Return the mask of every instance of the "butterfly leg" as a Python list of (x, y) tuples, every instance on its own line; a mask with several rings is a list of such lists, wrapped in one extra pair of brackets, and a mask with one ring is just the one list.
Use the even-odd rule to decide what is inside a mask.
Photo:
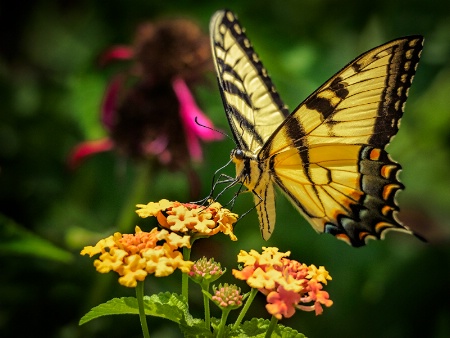
[[(260, 206), (260, 204), (264, 202), (263, 198), (255, 191), (253, 190), (252, 192), (254, 197), (255, 203), (253, 207), (241, 214), (238, 220), (238, 221), (244, 217), (252, 211)], [(239, 190), (235, 195), (233, 198), (233, 205), (239, 194), (243, 192)], [(258, 199), (260, 201), (255, 201)], [(246, 192), (248, 191), (243, 191)], [(242, 189), (242, 186), (241, 187)]]

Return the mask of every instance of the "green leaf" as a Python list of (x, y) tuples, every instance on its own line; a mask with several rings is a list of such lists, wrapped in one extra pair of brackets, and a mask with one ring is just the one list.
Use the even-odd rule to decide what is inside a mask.
[(186, 300), (180, 295), (168, 292), (157, 294), (147, 297), (149, 296), (144, 297), (144, 301), (145, 311), (146, 315), (150, 315), (168, 319), (177, 323), (185, 325), (190, 326), (194, 324), (194, 320), (188, 311), (188, 306)]
[(58, 247), (49, 241), (37, 235), (8, 218), (0, 214), (0, 254), (4, 255), (7, 254), (25, 255), (54, 260), (59, 262), (68, 263), (73, 259), (73, 254)]
[(213, 335), (211, 331), (205, 327), (205, 323), (203, 320), (197, 319), (196, 318), (196, 322), (194, 325), (190, 326), (180, 325), (180, 329), (183, 334), (184, 337), (186, 338), (203, 337), (207, 338), (208, 337), (213, 337)]
[(129, 314), (138, 314), (138, 306), (136, 298), (132, 297), (125, 297), (121, 298), (115, 298), (97, 306), (93, 308), (85, 315), (80, 319), (79, 325), (82, 325), (94, 319), (99, 317), (108, 315)]
[[(204, 323), (202, 320), (193, 318), (188, 311), (188, 306), (183, 296), (167, 292), (144, 297), (144, 309), (146, 315), (168, 319), (180, 325), (185, 332), (195, 332), (199, 334), (198, 330), (204, 330)], [(116, 298), (92, 308), (86, 315), (81, 318), (79, 324), (81, 325), (94, 319), (102, 316), (124, 314), (139, 314), (138, 307), (136, 298), (132, 297), (125, 297), (121, 298)]]
[[(227, 337), (234, 337), (238, 338), (251, 337), (263, 338), (270, 324), (270, 320), (258, 318), (253, 318), (252, 320), (244, 322), (240, 327), (239, 330), (231, 332)], [(273, 338), (306, 338), (304, 335), (293, 329), (289, 327), (286, 327), (280, 324), (278, 324), (271, 336)], [(231, 326), (229, 324), (229, 329)]]

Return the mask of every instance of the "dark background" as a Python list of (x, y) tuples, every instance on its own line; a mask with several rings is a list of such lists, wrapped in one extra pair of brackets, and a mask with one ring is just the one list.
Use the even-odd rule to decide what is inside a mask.
[[(450, 80), (450, 13), (448, 1), (287, 1), (145, 1), (65, 1), (3, 2), (0, 6), (0, 250), (0, 337), (140, 337), (138, 316), (103, 317), (79, 328), (78, 321), (91, 307), (114, 297), (133, 296), (135, 291), (118, 285), (116, 276), (97, 274), (90, 258), (78, 256), (80, 250), (117, 230), (119, 225), (150, 224), (134, 217), (134, 188), (143, 191), (140, 204), (165, 198), (188, 201), (186, 177), (183, 173), (154, 172), (146, 182), (139, 181), (142, 167), (111, 152), (92, 157), (74, 172), (67, 168), (67, 155), (78, 142), (102, 137), (106, 133), (99, 120), (99, 106), (112, 70), (99, 67), (98, 56), (111, 45), (129, 43), (139, 22), (173, 15), (193, 18), (207, 32), (210, 17), (217, 9), (228, 7), (237, 13), (284, 100), (292, 108), (349, 61), (366, 50), (400, 36), (418, 34), (425, 35), (425, 46), (398, 135), (389, 147), (392, 157), (403, 165), (401, 179), (407, 189), (398, 196), (402, 220), (428, 239), (428, 245), (409, 235), (389, 233), (385, 241), (373, 242), (363, 248), (355, 249), (329, 236), (318, 236), (279, 193), (277, 201), (277, 229), (268, 244), (261, 239), (255, 213), (251, 213), (236, 226), (237, 243), (222, 237), (198, 243), (193, 255), (213, 256), (230, 270), (236, 267), (235, 258), (240, 249), (260, 249), (262, 245), (277, 246), (283, 251), (291, 250), (293, 258), (309, 264), (324, 265), (334, 278), (327, 287), (335, 304), (318, 317), (311, 313), (298, 313), (290, 320), (281, 321), (310, 337), (450, 337), (450, 331), (450, 220), (450, 174), (450, 115), (449, 108)], [(213, 172), (228, 161), (232, 141), (205, 144), (205, 161), (194, 166), (201, 178), (202, 197), (208, 193)], [(209, 82), (197, 88), (196, 94), (202, 108), (221, 129), (229, 131), (212, 71)], [(167, 290), (179, 292), (179, 274), (163, 279), (149, 278), (146, 284), (148, 294)], [(170, 322), (148, 317), (152, 337), (179, 337), (176, 327)], [(243, 194), (237, 201), (235, 211), (242, 214), (252, 206), (252, 196)], [(202, 317), (200, 293), (191, 292), (191, 312)], [(268, 317), (261, 297), (253, 304), (251, 316)], [(230, 166), (226, 171), (233, 176), (234, 169)]]

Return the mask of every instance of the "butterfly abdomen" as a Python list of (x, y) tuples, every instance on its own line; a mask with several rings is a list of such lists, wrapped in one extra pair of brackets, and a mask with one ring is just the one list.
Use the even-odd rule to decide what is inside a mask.
[(262, 237), (266, 240), (268, 240), (273, 232), (275, 225), (276, 216), (275, 209), (275, 200), (273, 184), (270, 170), (265, 169), (269, 165), (265, 162), (258, 161), (255, 155), (250, 152), (246, 152), (240, 149), (234, 149), (231, 153), (231, 158), (236, 166), (236, 177), (238, 181), (245, 185), (247, 189), (253, 193), (255, 205), (258, 215)]

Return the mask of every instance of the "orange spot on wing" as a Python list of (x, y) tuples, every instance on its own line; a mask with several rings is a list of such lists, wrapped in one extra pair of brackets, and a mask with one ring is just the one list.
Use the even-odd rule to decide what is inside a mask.
[(385, 185), (383, 189), (382, 197), (384, 200), (388, 200), (391, 194), (395, 192), (395, 190), (399, 188), (399, 185), (395, 184), (387, 184), (389, 185)]
[(370, 233), (368, 232), (360, 232), (359, 235), (360, 240), (364, 240), (366, 236), (370, 235)]
[(393, 226), (386, 222), (380, 222), (375, 225), (375, 229), (377, 233), (380, 233), (386, 228), (392, 227)]
[[(329, 215), (331, 219), (336, 220), (338, 216), (342, 214), (342, 210), (338, 209), (334, 209), (330, 211)], [(347, 203), (342, 203), (346, 206), (344, 207), (347, 207)]]
[(392, 172), (393, 171), (397, 168), (396, 167), (395, 165), (384, 165), (381, 169), (381, 173), (382, 177), (386, 178), (386, 179), (390, 177)]
[(372, 149), (369, 156), (370, 160), (379, 160), (381, 152), (380, 149)]
[(382, 210), (381, 211), (384, 216), (387, 216), (390, 212), (393, 209), (390, 206), (386, 205), (382, 208)]
[(348, 243), (349, 244), (351, 244), (350, 238), (347, 235), (343, 234), (338, 234), (334, 236), (336, 237), (336, 238), (340, 240), (342, 240)]
[(358, 191), (354, 190), (356, 191), (353, 191), (350, 195), (349, 193), (349, 197), (350, 197), (355, 201), (359, 201), (361, 197), (363, 194), (362, 192)]

